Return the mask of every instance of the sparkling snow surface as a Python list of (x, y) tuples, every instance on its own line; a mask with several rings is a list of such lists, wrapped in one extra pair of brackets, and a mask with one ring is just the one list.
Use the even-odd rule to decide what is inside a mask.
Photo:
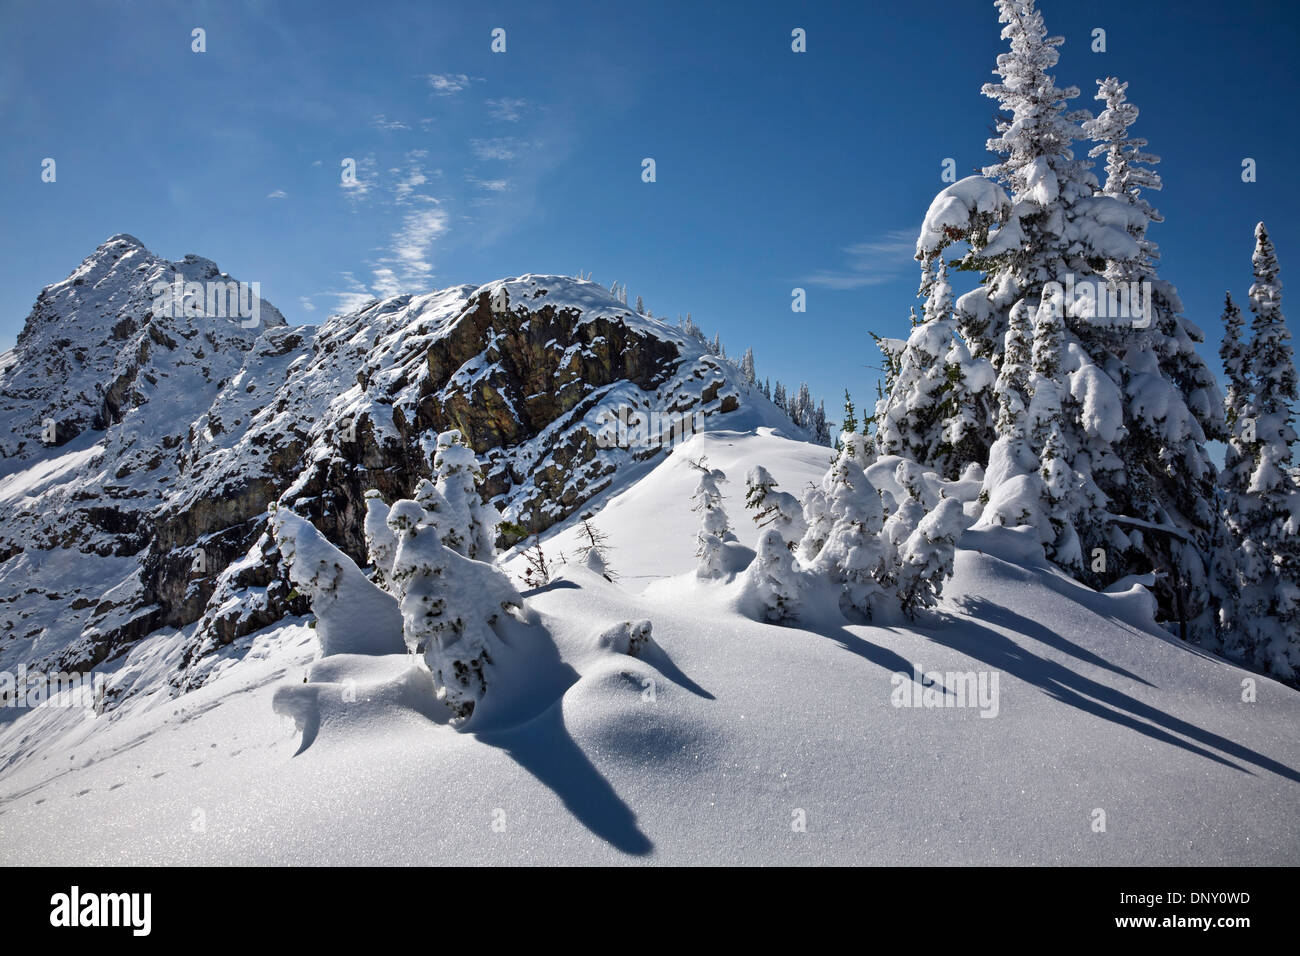
[[(613, 585), (578, 564), (573, 525), (557, 528), (544, 546), (569, 557), (551, 586), (525, 594), (539, 621), (511, 636), (511, 662), (463, 731), (442, 722), (417, 700), (422, 685), (406, 657), (333, 656), (312, 671), (319, 690), (305, 735), (271, 707), (276, 688), (301, 683), (317, 653), (316, 633), (299, 620), (238, 642), (209, 684), (178, 699), (144, 692), (99, 719), (89, 711), (48, 706), (0, 724), (0, 860), (4, 865), (163, 863), (803, 863), (1300, 864), (1300, 694), (1260, 676), (1256, 703), (1241, 702), (1245, 672), (1170, 639), (1151, 625), (1145, 591), (1098, 594), (1036, 564), (1024, 534), (1003, 529), (967, 532), (938, 615), (906, 627), (818, 623), (812, 630), (757, 623), (736, 613), (736, 584), (695, 579), (692, 457), (726, 471), (725, 506), (742, 543), (753, 548), (759, 535), (743, 508), (744, 473), (761, 463), (795, 495), (825, 471), (831, 451), (761, 429), (700, 434), (596, 503), (596, 524), (610, 536)], [(998, 674), (997, 717), (973, 709), (892, 707), (891, 675), (913, 667)], [(147, 686), (175, 664), (180, 638), (158, 636), (133, 649), (118, 674)], [(610, 628), (643, 618), (653, 622), (651, 643), (634, 658), (609, 647)], [(1105, 811), (1106, 832), (1092, 829), (1098, 809)]]

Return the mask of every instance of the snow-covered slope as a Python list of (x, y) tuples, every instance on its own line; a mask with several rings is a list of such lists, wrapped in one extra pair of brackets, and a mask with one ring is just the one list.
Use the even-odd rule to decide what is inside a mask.
[[(966, 533), (938, 615), (909, 626), (819, 625), (811, 629), (761, 624), (738, 614), (736, 585), (694, 578), (691, 459), (725, 470), (724, 501), (744, 545), (758, 538), (742, 507), (744, 470), (761, 463), (791, 492), (824, 472), (829, 453), (751, 421), (739, 429), (701, 434), (590, 505), (610, 540), (613, 584), (573, 560), (576, 528), (558, 526), (542, 546), (570, 556), (556, 581), (524, 596), (537, 619), (510, 632), (511, 664), (468, 726), (455, 730), (432, 709), (407, 656), (316, 658), (315, 633), (298, 620), (237, 640), (200, 688), (172, 700), (149, 675), (172, 667), (181, 639), (152, 636), (119, 662), (121, 679), (153, 687), (105, 715), (46, 706), (0, 729), (0, 851), (4, 863), (693, 863), (1300, 863), (1300, 695), (1172, 640), (1152, 624), (1145, 591), (1097, 594), (1036, 563), (1037, 545), (1006, 529)], [(982, 675), (988, 695), (978, 707), (897, 707), (927, 692), (908, 678), (914, 666), (930, 673)], [(649, 620), (652, 640), (629, 655), (629, 638), (643, 631)], [(1257, 683), (1257, 701), (1243, 702), (1244, 680)]]

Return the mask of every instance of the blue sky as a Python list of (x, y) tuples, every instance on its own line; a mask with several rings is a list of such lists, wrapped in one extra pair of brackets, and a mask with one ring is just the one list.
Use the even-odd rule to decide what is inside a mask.
[[(319, 321), (358, 298), (534, 273), (590, 271), (598, 282), (624, 282), (657, 316), (690, 313), (734, 353), (753, 346), (760, 375), (809, 384), (837, 413), (845, 385), (861, 400), (872, 391), (878, 357), (867, 331), (903, 336), (915, 294), (914, 236), (949, 156), (963, 176), (984, 164), (995, 104), (979, 93), (1003, 47), (992, 2), (872, 3), (253, 3), (37, 2), (0, 2), (0, 348), (10, 348), (41, 286), (61, 279), (105, 237), (127, 231), (167, 259), (198, 252), (261, 290), (292, 322)], [(1300, 83), (1294, 63), (1300, 13), (1294, 3), (1042, 1), (1049, 29), (1066, 37), (1056, 79), (1084, 90), (1076, 104), (1092, 108), (1095, 79), (1117, 74), (1143, 113), (1135, 129), (1163, 159), (1164, 192), (1151, 198), (1167, 218), (1153, 233), (1164, 255), (1162, 275), (1180, 287), (1190, 317), (1206, 330), (1214, 368), (1223, 290), (1246, 298), (1255, 221), (1269, 223), (1286, 279), (1300, 272), (1300, 201), (1293, 176)], [(343, 187), (339, 165), (355, 158), (362, 187)], [(807, 289), (807, 314), (789, 310), (793, 287)], [(1257, 160), (1258, 182), (1241, 182), (1242, 158)], [(1094, 27), (1107, 30), (1107, 53), (1089, 50)], [(790, 51), (794, 27), (807, 30), (807, 53)], [(57, 182), (40, 181), (45, 156), (57, 160)], [(191, 30), (205, 29), (207, 52), (191, 52)], [(491, 30), (506, 30), (506, 53), (491, 52)], [(644, 157), (656, 160), (657, 182), (640, 180)]]

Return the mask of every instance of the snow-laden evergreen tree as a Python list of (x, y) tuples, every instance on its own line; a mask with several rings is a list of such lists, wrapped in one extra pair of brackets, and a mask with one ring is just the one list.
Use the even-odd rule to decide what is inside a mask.
[(388, 581), (396, 551), (397, 537), (388, 525), (389, 508), (376, 489), (371, 489), (365, 492), (366, 512), (363, 527), (368, 559), (373, 570), (372, 577), (375, 584), (388, 591)]
[(1093, 119), (1084, 123), (1082, 128), (1095, 144), (1089, 151), (1089, 158), (1106, 157), (1104, 194), (1127, 201), (1141, 213), (1145, 221), (1139, 219), (1131, 228), (1141, 251), (1135, 259), (1114, 263), (1110, 277), (1122, 281), (1154, 271), (1155, 263), (1159, 258), (1155, 245), (1146, 236), (1147, 223), (1162, 222), (1163, 218), (1143, 195), (1142, 190), (1160, 191), (1162, 187), (1161, 177), (1152, 167), (1160, 162), (1160, 157), (1143, 151), (1148, 144), (1147, 139), (1130, 136), (1129, 130), (1140, 115), (1136, 105), (1127, 101), (1128, 83), (1121, 83), (1115, 76), (1098, 81), (1098, 92), (1095, 98), (1105, 104), (1105, 109)]
[[(1077, 374), (1073, 391), (1096, 396), (1083, 385), (1119, 386), (1122, 413), (1113, 429), (1090, 429), (1083, 439), (1089, 475), (1097, 487), (1092, 495), (1106, 511), (1143, 521), (1148, 530), (1124, 540), (1119, 527), (1092, 520), (1081, 526), (1099, 529), (1087, 546), (1103, 546), (1109, 551), (1112, 576), (1154, 566), (1160, 570), (1156, 593), (1189, 636), (1208, 637), (1208, 628), (1191, 620), (1205, 617), (1205, 593), (1195, 582), (1204, 579), (1212, 529), (1220, 522), (1215, 507), (1216, 472), (1205, 445), (1207, 439), (1225, 437), (1222, 404), (1215, 378), (1196, 350), (1205, 334), (1185, 317), (1177, 289), (1157, 275), (1158, 247), (1148, 234), (1149, 224), (1164, 221), (1143, 193), (1163, 188), (1155, 167), (1160, 158), (1144, 150), (1148, 142), (1129, 133), (1140, 112), (1127, 99), (1127, 84), (1110, 77), (1099, 82), (1098, 98), (1106, 109), (1084, 127), (1096, 144), (1089, 155), (1106, 157), (1106, 181), (1101, 194), (1127, 206), (1128, 232), (1138, 247), (1126, 255), (1108, 255), (1104, 274), (1108, 302), (1082, 303), (1078, 311), (1089, 319), (1084, 345), (1109, 382), (1094, 374), (1085, 384)], [(1152, 533), (1151, 524), (1170, 530)], [(1127, 297), (1128, 315), (1121, 308)]]
[(813, 430), (815, 426), (815, 410), (809, 388), (806, 383), (801, 383), (790, 410), (790, 417), (795, 424), (806, 429)]
[(770, 377), (764, 380), (763, 391), (763, 395), (767, 400), (772, 401), (773, 398)]
[(1256, 247), (1253, 255), (1254, 281), (1248, 294), (1252, 313), (1251, 370), (1255, 387), (1255, 431), (1258, 453), (1249, 491), (1259, 496), (1264, 506), (1280, 514), (1284, 498), (1292, 489), (1289, 477), (1292, 459), (1291, 445), (1296, 439), (1293, 404), (1297, 399), (1297, 377), (1291, 340), (1281, 308), (1282, 288), (1274, 246), (1262, 222), (1255, 227)]
[(813, 416), (812, 427), (815, 441), (820, 444), (829, 446), (831, 444), (829, 424), (827, 420), (824, 401), (819, 401), (817, 408)]
[(636, 298), (636, 304), (635, 308), (637, 313), (643, 315), (645, 314), (645, 310), (642, 296), (638, 295)]
[(723, 504), (719, 484), (725, 480), (725, 474), (717, 469), (710, 469), (704, 463), (698, 466), (699, 476), (697, 487), (693, 495), (692, 510), (701, 515), (701, 525), (697, 537), (696, 555), (699, 559), (697, 570), (698, 577), (707, 579), (722, 578), (728, 571), (724, 544), (733, 537)]
[(810, 484), (805, 490), (800, 500), (801, 509), (805, 531), (797, 546), (797, 553), (803, 562), (811, 564), (821, 551), (829, 537), (833, 522), (829, 513), (827, 495), (819, 484)]
[(1063, 400), (1060, 388), (1064, 331), (1064, 323), (1061, 311), (1054, 302), (1045, 302), (1036, 311), (1032, 326), (1031, 360), (1028, 386), (1030, 398), (1028, 413), (1029, 436), (1034, 448), (1039, 449), (1045, 444), (1048, 431), (1053, 424), (1060, 425)]
[(425, 522), (423, 511), (415, 500), (396, 502), (389, 515), (398, 529), (398, 545), (393, 568), (393, 578), (400, 582), (403, 631), (408, 650), (422, 656), (433, 676), (435, 687), (456, 721), (467, 719), (490, 687), (490, 666), (507, 649), (496, 629), (503, 614), (523, 607), (523, 599), (507, 576), (490, 563), (465, 558), (444, 545), (434, 527)]
[(755, 362), (752, 348), (747, 348), (741, 360), (740, 367), (744, 383), (748, 386), (753, 387), (757, 386), (758, 382), (755, 366)]
[(1220, 347), (1220, 353), (1227, 385), (1225, 396), (1225, 417), (1228, 427), (1224, 468), (1220, 475), (1220, 485), (1229, 496), (1228, 507), (1233, 515), (1243, 515), (1246, 509), (1237, 499), (1247, 493), (1256, 454), (1257, 436), (1255, 428), (1254, 389), (1251, 380), (1250, 353), (1243, 339), (1244, 317), (1228, 292), (1222, 317), (1224, 331)]
[(882, 536), (887, 546), (889, 559), (885, 567), (885, 582), (893, 589), (897, 584), (898, 555), (906, 541), (920, 524), (927, 511), (927, 496), (921, 467), (912, 461), (904, 459), (895, 468), (895, 478), (903, 492), (902, 499), (893, 502), (893, 508), (884, 522)]
[(436, 522), (432, 521), (421, 506), (413, 500), (404, 499), (395, 502), (388, 512), (386, 520), (395, 543), (393, 560), (386, 577), (386, 590), (400, 602), (405, 594), (405, 589), (409, 581), (409, 574), (399, 568), (397, 557), (397, 548), (400, 544), (403, 534), (414, 535), (419, 529), (441, 539)]
[(791, 549), (798, 544), (807, 530), (800, 502), (791, 494), (776, 490), (778, 483), (764, 466), (755, 466), (748, 473), (746, 479), (746, 508), (754, 511), (753, 519), (759, 528), (770, 528), (779, 534)]
[(775, 384), (772, 400), (776, 407), (789, 414), (786, 392), (782, 383), (778, 380)]
[(1297, 438), (1294, 426), (1294, 404), (1297, 399), (1297, 378), (1293, 350), (1281, 306), (1282, 288), (1274, 246), (1262, 222), (1255, 227), (1254, 280), (1249, 293), (1251, 311), (1250, 380), (1254, 386), (1252, 464), (1246, 493), (1250, 500), (1242, 520), (1245, 532), (1243, 550), (1256, 559), (1246, 565), (1245, 590), (1249, 661), (1287, 680), (1294, 679), (1300, 666), (1300, 542), (1300, 492), (1292, 475), (1292, 444)]
[(457, 521), (458, 517), (432, 479), (420, 479), (411, 497), (420, 505), (424, 512), (422, 520), (426, 526), (434, 529), (444, 543), (463, 540), (463, 531), (457, 531)]
[(437, 490), (447, 504), (447, 517), (438, 521), (443, 543), (457, 553), (472, 559), (491, 562), (496, 558), (495, 538), (500, 516), (496, 509), (484, 503), (478, 492), (481, 473), (477, 458), (456, 429), (439, 434), (434, 463)]
[(803, 573), (796, 566), (787, 542), (775, 528), (769, 528), (760, 535), (756, 555), (745, 573), (745, 592), (756, 606), (764, 619), (774, 623), (788, 622), (797, 618), (800, 608), (800, 600), (803, 584)]
[(1001, 367), (994, 386), (998, 409), (996, 421), (996, 440), (989, 452), (983, 496), (989, 497), (993, 489), (1016, 477), (1034, 473), (1039, 463), (1031, 446), (1028, 413), (1032, 350), (1032, 335), (1028, 307), (1022, 300), (1011, 309), (1001, 356)]
[(957, 326), (952, 314), (952, 290), (941, 258), (925, 263), (920, 292), (926, 299), (920, 320), (913, 314), (913, 329), (905, 345), (892, 347), (893, 340), (875, 337), (887, 360), (885, 392), (874, 417), (877, 445), (882, 454), (898, 454), (923, 464), (954, 480), (972, 463), (983, 465), (994, 436), (994, 368), (987, 359), (974, 357), (956, 335)]
[(694, 321), (691, 313), (688, 312), (684, 320), (679, 317), (679, 325), (685, 334), (695, 340), (705, 345), (707, 350), (709, 344), (702, 330)]
[(926, 296), (922, 319), (914, 325), (905, 345), (897, 357), (897, 366), (888, 395), (875, 415), (877, 447), (881, 455), (896, 455), (933, 466), (942, 444), (947, 394), (951, 387), (944, 363), (955, 334), (951, 289), (943, 263), (927, 262), (922, 279), (922, 294)]
[[(860, 461), (865, 454), (861, 437), (844, 433), (841, 438), (842, 449), (839, 457), (823, 479), (824, 515), (812, 514), (809, 530), (799, 548), (814, 572), (825, 575), (842, 586), (841, 607), (870, 617), (886, 593), (880, 581), (886, 574), (887, 553), (881, 535), (884, 517), (880, 496), (868, 479)], [(818, 548), (813, 537), (827, 522), (830, 526), (824, 543)]]
[[(1102, 83), (1107, 110), (1098, 120), (1070, 105), (1079, 90), (1058, 84), (1052, 74), (1062, 39), (1049, 36), (1033, 0), (999, 0), (997, 7), (1009, 49), (997, 59), (998, 80), (982, 90), (1000, 105), (997, 133), (987, 144), (999, 159), (981, 172), (941, 189), (927, 212), (917, 243), (924, 295), (930, 308), (948, 245), (963, 243), (967, 248), (952, 265), (980, 276), (979, 286), (958, 298), (951, 309), (957, 337), (967, 352), (954, 354), (941, 386), (924, 378), (952, 352), (931, 345), (923, 362), (885, 339), (887, 394), (875, 414), (880, 451), (897, 450), (952, 479), (965, 462), (985, 466), (985, 523), (1034, 523), (1051, 552), (1087, 583), (1100, 587), (1126, 574), (1155, 571), (1162, 619), (1179, 622), (1181, 634), (1201, 615), (1193, 580), (1203, 576), (1207, 529), (1214, 523), (1213, 472), (1204, 444), (1222, 433), (1217, 387), (1194, 347), (1204, 336), (1182, 316), (1175, 289), (1155, 276), (1156, 251), (1145, 230), (1158, 216), (1142, 196), (1159, 182), (1144, 144), (1128, 132), (1136, 113), (1118, 82)], [(992, 427), (963, 429), (968, 416), (952, 417), (980, 388), (957, 388), (967, 357), (991, 363), (994, 395), (985, 397)], [(1108, 180), (1104, 190), (1076, 147), (1090, 133), (1107, 156)], [(1059, 431), (1049, 468), (1058, 500), (1050, 500), (1041, 460), (1053, 417)], [(1033, 330), (1038, 323), (1055, 359), (1034, 369)], [(958, 455), (946, 448), (959, 433), (966, 443)], [(1076, 548), (1065, 525), (1075, 528)]]
[(973, 466), (983, 468), (988, 450), (995, 439), (995, 413), (997, 404), (993, 388), (997, 376), (989, 359), (973, 357), (963, 341), (954, 338), (943, 360), (946, 385), (941, 409), (940, 440), (932, 462), (936, 471), (950, 480), (955, 480)]
[(1250, 356), (1243, 338), (1244, 318), (1228, 292), (1222, 317), (1223, 335), (1219, 352), (1227, 385), (1224, 402), (1227, 434), (1223, 468), (1219, 475), (1218, 514), (1213, 533), (1210, 584), (1216, 615), (1214, 622), (1219, 649), (1237, 658), (1246, 656), (1247, 624), (1242, 589), (1244, 579), (1258, 581), (1261, 571), (1248, 567), (1247, 554), (1256, 550), (1243, 548), (1256, 502), (1248, 491), (1257, 451), (1257, 437), (1255, 433), (1254, 391), (1250, 373)]
[(1040, 476), (1044, 493), (1044, 510), (1051, 523), (1050, 532), (1044, 535), (1048, 556), (1062, 567), (1076, 572), (1082, 570), (1083, 558), (1079, 537), (1073, 521), (1075, 512), (1076, 476), (1064, 459), (1064, 444), (1059, 423), (1054, 421), (1047, 426), (1047, 435), (1040, 458)]
[(286, 508), (273, 510), (270, 526), (284, 567), (295, 588), (309, 599), (316, 620), (315, 631), (323, 655), (350, 654), (380, 655), (401, 653), (402, 620), (397, 604), (392, 597), (368, 579), (350, 558), (325, 538), (310, 522)]
[[(970, 247), (962, 266), (985, 272), (984, 284), (958, 301), (959, 324), (972, 338), (967, 341), (975, 355), (986, 353), (999, 368), (996, 445), (990, 452), (985, 492), (992, 496), (997, 485), (1015, 479), (1024, 489), (1004, 491), (1001, 500), (1023, 507), (1022, 490), (1047, 495), (1036, 478), (1052, 420), (1062, 432), (1057, 445), (1060, 463), (1070, 473), (1088, 464), (1079, 454), (1090, 424), (1080, 417), (1070, 387), (1070, 374), (1093, 362), (1087, 343), (1093, 335), (1065, 291), (1099, 281), (1094, 263), (1110, 255), (1132, 255), (1138, 248), (1126, 230), (1130, 218), (1116, 199), (1094, 196), (1098, 184), (1087, 163), (1075, 157), (1074, 143), (1085, 136), (1080, 124), (1091, 117), (1084, 111), (1070, 110), (1069, 102), (1080, 94), (1076, 87), (1058, 87), (1048, 71), (1057, 63), (1061, 37), (1049, 37), (1041, 15), (1030, 0), (1001, 0), (997, 5), (1011, 51), (998, 57), (999, 82), (985, 85), (983, 92), (1000, 103), (999, 135), (987, 144), (1002, 160), (984, 169), (984, 176), (1007, 188), (1011, 208), (984, 188), (968, 189), (970, 200), (962, 208)], [(1070, 526), (1097, 521), (1072, 512), (1098, 497), (1086, 492), (1057, 504), (1058, 519)], [(1066, 530), (1068, 565), (1078, 567), (1074, 533)], [(1000, 227), (991, 237), (986, 233), (988, 217), (999, 219)], [(1011, 518), (995, 509), (993, 520)], [(942, 235), (928, 250), (945, 243)], [(1044, 537), (1059, 538), (1041, 527)]]
[(933, 606), (942, 592), (944, 582), (952, 575), (956, 541), (968, 524), (961, 503), (953, 498), (944, 498), (922, 518), (916, 528), (898, 549), (898, 563), (896, 593), (900, 609), (910, 618), (914, 618), (919, 609)]

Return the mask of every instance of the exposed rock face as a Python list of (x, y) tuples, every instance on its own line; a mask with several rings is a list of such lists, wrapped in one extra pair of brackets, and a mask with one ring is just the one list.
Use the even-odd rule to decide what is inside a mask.
[(291, 327), (265, 302), (258, 327), (245, 328), (240, 319), (154, 315), (155, 285), (160, 282), (227, 280), (208, 259), (164, 263), (128, 236), (107, 241), (68, 279), (43, 291), (14, 350), (0, 360), (0, 663), (85, 670), (160, 628), (191, 628), (175, 686), (201, 683), (210, 652), (305, 607), (278, 572), (273, 540), (264, 535), (269, 506), (293, 507), (363, 566), (364, 491), (375, 487), (389, 500), (407, 495), (429, 471), (437, 435), (459, 429), (484, 463), (485, 493), (511, 522), (543, 531), (607, 488), (618, 468), (663, 452), (654, 443), (612, 448), (619, 408), (681, 416), (694, 423), (749, 402), (736, 368), (678, 329), (632, 313), (599, 285), (563, 277), (535, 276), (383, 300), (319, 325)]

